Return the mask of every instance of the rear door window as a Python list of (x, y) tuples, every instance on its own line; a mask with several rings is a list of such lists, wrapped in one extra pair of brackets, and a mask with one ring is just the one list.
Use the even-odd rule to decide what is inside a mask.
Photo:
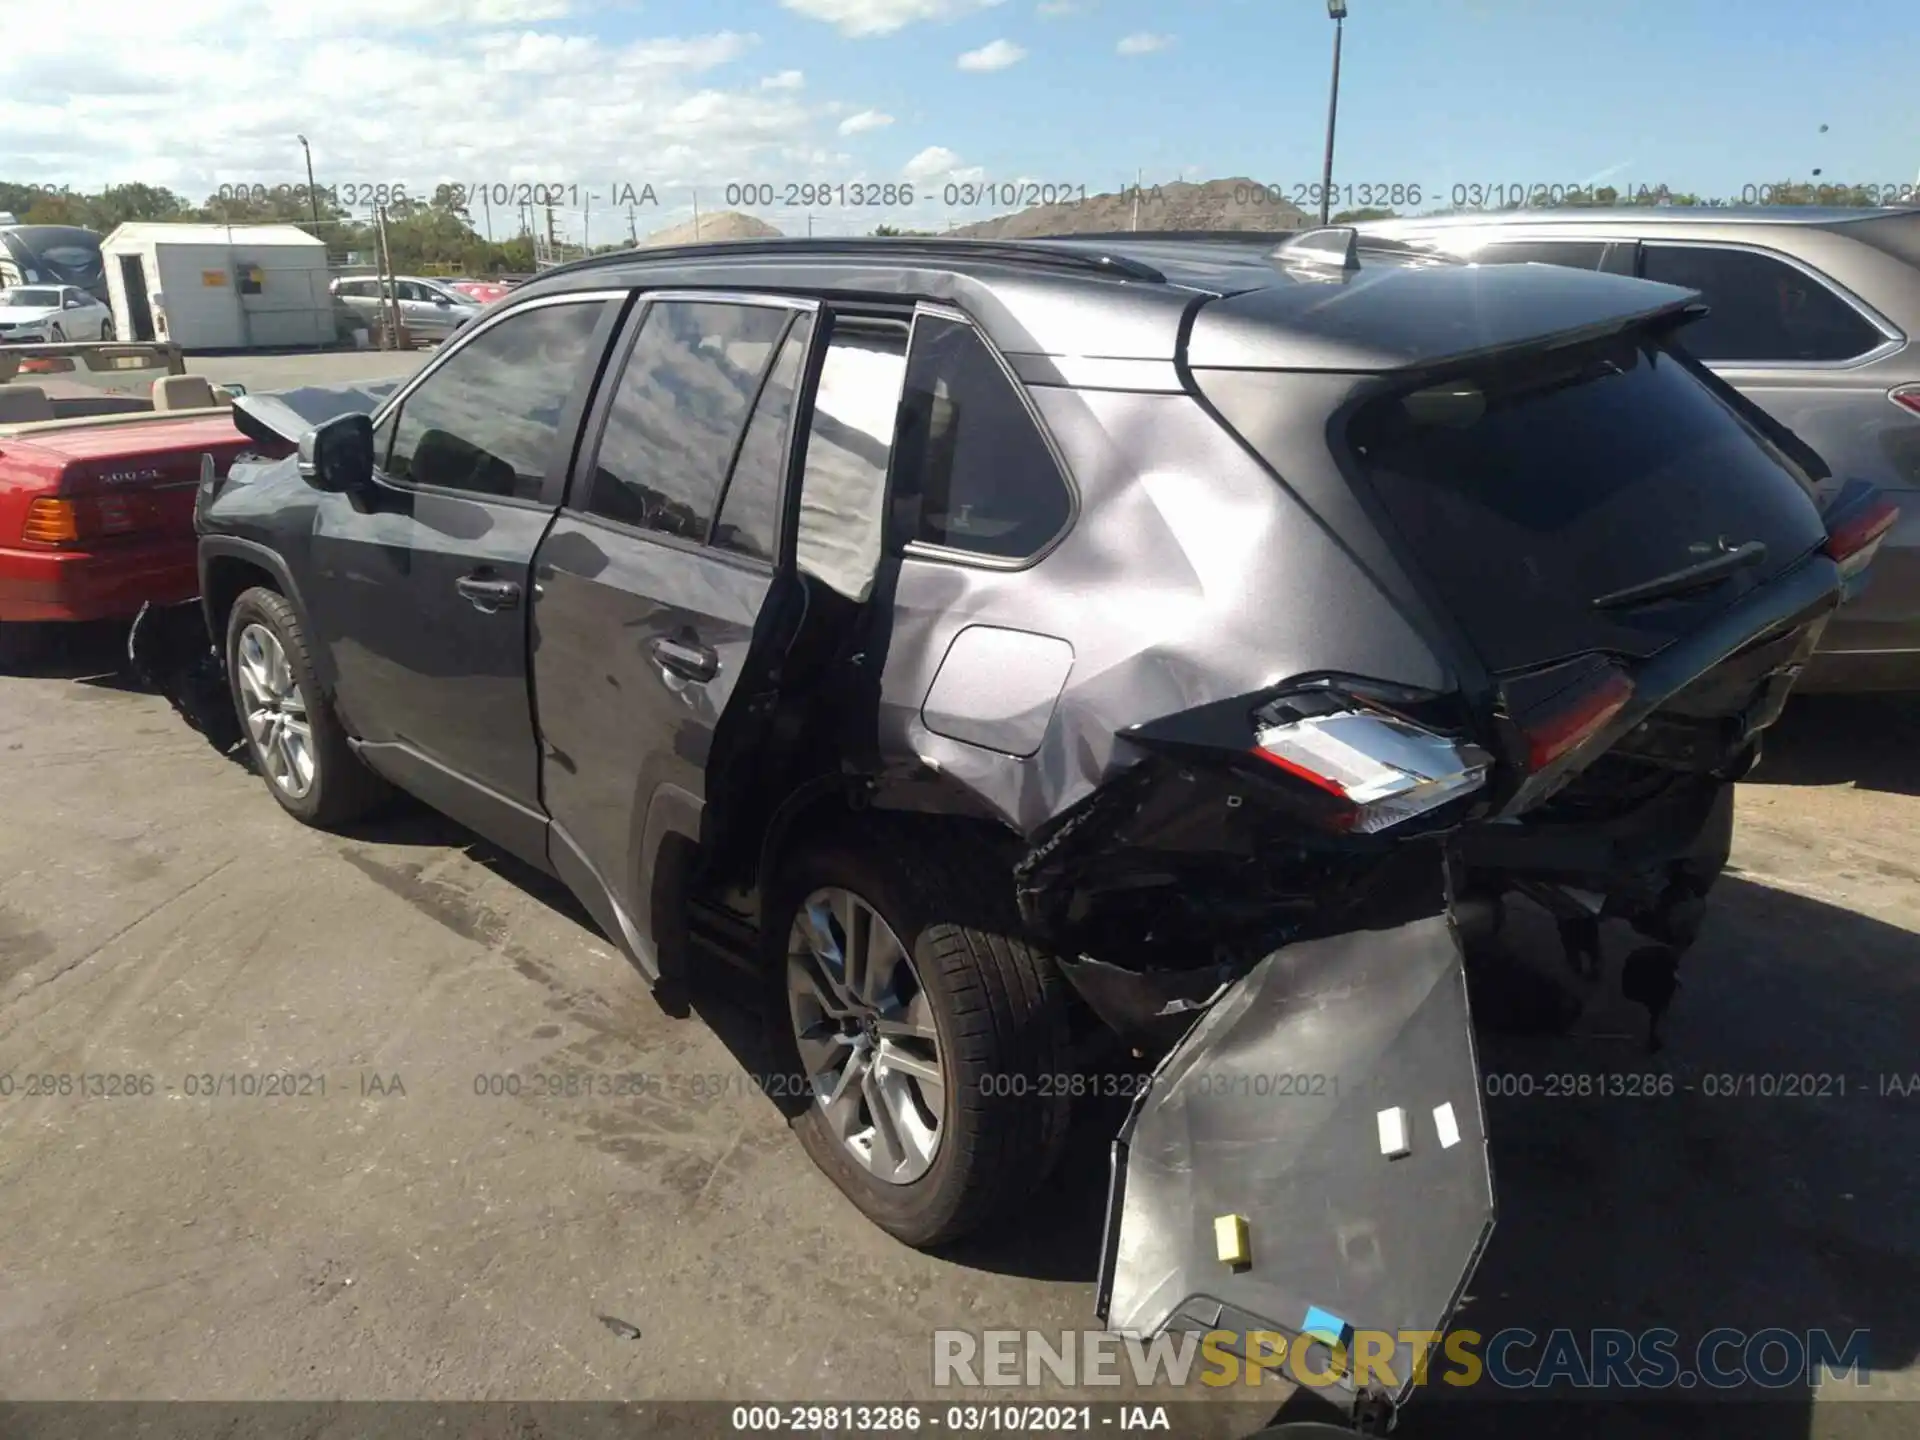
[[(1494, 670), (1513, 670), (1600, 648), (1645, 657), (1819, 545), (1824, 533), (1798, 471), (1666, 351), (1651, 342), (1623, 340), (1573, 351), (1557, 361), (1530, 360), (1369, 405), (1352, 422), (1348, 438), (1367, 482), (1447, 607)], [(1710, 590), (1629, 609), (1595, 608), (1596, 599), (1657, 579), (1755, 539), (1767, 546), (1765, 561)]]
[(1839, 362), (1856, 358), (1884, 343), (1885, 337), (1852, 306), (1809, 273), (1781, 259), (1754, 251), (1705, 245), (1646, 244), (1642, 246), (1644, 278), (1700, 291), (1712, 312), (1681, 331), (1681, 343), (1702, 360), (1712, 362)]
[(716, 548), (771, 563), (776, 559), (781, 497), (789, 449), (791, 422), (813, 328), (812, 316), (800, 315), (795, 319), (775, 363), (767, 375), (726, 488), (710, 542)]
[(849, 599), (865, 602), (874, 584), (884, 536), (888, 465), (907, 361), (907, 327), (902, 323), (856, 323), (836, 316), (810, 410), (795, 549), (797, 567)]
[(584, 509), (595, 515), (682, 540), (703, 544), (761, 383), (792, 313), (788, 308), (709, 301), (659, 301), (649, 305), (609, 406)]

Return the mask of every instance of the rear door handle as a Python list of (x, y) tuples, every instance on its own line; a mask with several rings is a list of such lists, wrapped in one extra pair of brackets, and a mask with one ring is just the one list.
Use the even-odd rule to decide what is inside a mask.
[(477, 609), (489, 613), (517, 608), (522, 592), (520, 585), (516, 582), (487, 577), (482, 574), (463, 576), (455, 582), (457, 591)]
[(710, 681), (718, 672), (719, 664), (717, 653), (705, 645), (661, 638), (652, 641), (651, 650), (656, 660), (665, 670), (689, 680), (700, 682)]

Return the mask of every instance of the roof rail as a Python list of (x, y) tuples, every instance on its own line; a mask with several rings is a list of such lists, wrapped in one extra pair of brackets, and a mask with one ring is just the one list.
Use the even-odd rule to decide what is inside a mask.
[(1085, 233), (1063, 233), (1033, 238), (1053, 242), (1189, 243), (1236, 244), (1271, 248), (1304, 232), (1296, 230), (1141, 230)]
[(1164, 274), (1154, 267), (1122, 255), (1065, 248), (1048, 240), (1014, 241), (957, 237), (789, 237), (781, 236), (624, 250), (572, 261), (541, 272), (542, 278), (631, 263), (744, 257), (795, 256), (854, 257), (915, 256), (931, 260), (979, 260), (1065, 269), (1157, 284), (1167, 283)]

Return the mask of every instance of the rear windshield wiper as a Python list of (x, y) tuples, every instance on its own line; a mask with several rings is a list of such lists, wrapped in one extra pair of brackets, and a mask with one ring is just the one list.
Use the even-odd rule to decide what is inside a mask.
[(1591, 602), (1596, 610), (1614, 610), (1630, 608), (1664, 599), (1673, 598), (1720, 583), (1737, 571), (1764, 563), (1768, 552), (1765, 542), (1753, 540), (1735, 547), (1727, 548), (1710, 558), (1659, 577), (1600, 596)]

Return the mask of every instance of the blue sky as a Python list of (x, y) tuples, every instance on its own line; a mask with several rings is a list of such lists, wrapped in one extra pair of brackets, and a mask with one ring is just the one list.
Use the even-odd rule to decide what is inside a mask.
[[(662, 203), (637, 221), (642, 230), (725, 204), (728, 180), (917, 181), (923, 195), (956, 180), (1036, 180), (1109, 191), (1141, 171), (1149, 183), (1244, 174), (1286, 187), (1318, 180), (1333, 26), (1319, 0), (802, 0), (181, 0), (161, 14), (115, 0), (74, 0), (68, 22), (14, 34), (0, 63), (0, 178), (83, 185), (138, 177), (201, 195), (224, 183), (298, 183), (297, 132), (309, 135), (321, 181), (549, 180), (606, 199), (611, 180), (652, 181)], [(1336, 182), (1420, 185), (1426, 195), (1459, 184), (1662, 183), (1719, 196), (1782, 177), (1910, 186), (1920, 179), (1920, 17), (1911, 0), (1858, 0), (1828, 7), (1774, 0), (1617, 0), (1601, 5), (1515, 0), (1351, 0), (1343, 66)], [(913, 215), (820, 212), (822, 230), (865, 229), (880, 218), (926, 222), (925, 204)]]

